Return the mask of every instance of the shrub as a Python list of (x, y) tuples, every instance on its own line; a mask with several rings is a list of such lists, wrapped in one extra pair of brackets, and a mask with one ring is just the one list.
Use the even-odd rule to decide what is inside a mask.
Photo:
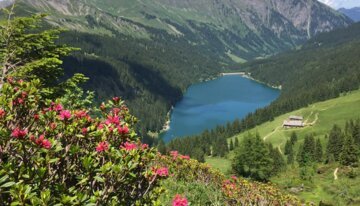
[(155, 204), (158, 196), (162, 190), (159, 186), (159, 180), (167, 177), (167, 168), (155, 168), (152, 163), (157, 156), (156, 150), (141, 143), (132, 127), (137, 120), (130, 115), (129, 111), (120, 98), (115, 98), (107, 103), (100, 106), (99, 117), (92, 116), (95, 111), (84, 108), (68, 109), (58, 102), (62, 100), (48, 101), (41, 94), (41, 85), (39, 80), (34, 80), (30, 82), (18, 81), (9, 78), (2, 88), (0, 95), (0, 203), (7, 205), (40, 205), (66, 204), (71, 205), (116, 205), (120, 204), (133, 205)]

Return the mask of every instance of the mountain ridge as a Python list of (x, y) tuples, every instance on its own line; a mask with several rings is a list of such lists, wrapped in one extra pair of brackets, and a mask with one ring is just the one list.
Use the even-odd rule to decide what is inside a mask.
[(360, 21), (360, 7), (356, 7), (348, 9), (344, 8), (340, 8), (338, 11), (346, 15), (354, 21), (356, 22)]
[(213, 0), (209, 2), (202, 0), (196, 2), (185, 0), (180, 1), (166, 0), (157, 0), (147, 1), (137, 0), (130, 3), (125, 0), (116, 1), (112, 0), (101, 1), (97, 0), (81, 0), (77, 1), (67, 0), (22, 0), (21, 2), (33, 9), (50, 13), (48, 21), (55, 25), (62, 26), (74, 30), (110, 35), (114, 35), (114, 31), (139, 38), (151, 39), (156, 34), (150, 28), (162, 30), (178, 38), (186, 38), (190, 44), (203, 44), (213, 49), (219, 49), (222, 56), (227, 56), (228, 52), (245, 59), (268, 55), (291, 48), (303, 42), (307, 39), (321, 32), (329, 31), (335, 28), (347, 26), (351, 23), (350, 19), (316, 1), (310, 0), (293, 1), (295, 0), (269, 1), (258, 0), (254, 1), (244, 0), (235, 2), (230, 0), (223, 1)]

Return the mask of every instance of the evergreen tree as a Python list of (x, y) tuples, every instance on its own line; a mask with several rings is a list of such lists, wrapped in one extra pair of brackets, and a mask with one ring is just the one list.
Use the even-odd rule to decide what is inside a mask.
[(298, 154), (297, 156), (297, 160), (301, 168), (315, 161), (316, 152), (315, 151), (315, 140), (313, 136), (311, 135), (307, 135), (305, 138), (304, 143), (299, 146)]
[(232, 139), (230, 139), (230, 147), (229, 149), (230, 151), (234, 150), (234, 144)]
[(239, 147), (239, 141), (237, 136), (235, 139), (234, 147), (236, 148)]
[(343, 145), (342, 151), (340, 155), (340, 163), (343, 165), (347, 166), (351, 166), (357, 163), (358, 162), (357, 149), (354, 143), (353, 137), (349, 135), (345, 138), (345, 141)]
[(43, 94), (49, 97), (58, 97), (64, 93), (66, 89), (68, 89), (86, 81), (87, 79), (81, 74), (77, 74), (72, 78), (64, 82), (60, 82), (60, 79), (63, 75), (63, 69), (60, 67), (62, 63), (61, 58), (70, 54), (70, 52), (76, 49), (63, 45), (59, 45), (55, 42), (59, 37), (60, 30), (58, 29), (45, 30), (41, 32), (37, 32), (43, 29), (41, 26), (45, 15), (35, 15), (31, 17), (24, 17), (12, 18), (13, 11), (9, 11), (8, 21), (0, 27), (0, 89), (8, 77), (12, 77), (16, 79), (21, 79), (29, 81), (33, 79), (37, 79), (40, 80), (46, 92)]
[(282, 171), (285, 168), (286, 164), (285, 160), (284, 159), (282, 154), (280, 153), (279, 148), (275, 148), (271, 145), (273, 144), (269, 144), (269, 147), (270, 155), (273, 161), (273, 164), (272, 175), (275, 175)]
[(314, 162), (316, 159), (316, 145), (315, 140), (313, 135), (307, 135), (305, 138), (303, 147), (304, 153), (308, 154), (309, 158), (309, 161)]
[(290, 141), (292, 145), (295, 145), (298, 139), (297, 135), (295, 131), (293, 131), (291, 135)]
[(316, 146), (315, 153), (315, 160), (318, 162), (322, 162), (323, 158), (323, 150), (320, 139), (318, 138), (316, 142), (315, 148)]
[(327, 152), (327, 160), (329, 161), (330, 156), (332, 156), (336, 162), (340, 160), (340, 156), (343, 146), (344, 139), (344, 135), (341, 130), (337, 125), (334, 125), (328, 137)]
[(254, 136), (250, 134), (243, 139), (241, 146), (237, 148), (235, 157), (233, 163), (232, 167), (235, 172), (239, 175), (252, 178), (256, 180), (263, 181), (267, 181), (272, 174), (273, 168), (273, 160), (270, 156), (270, 152), (268, 147), (260, 137), (259, 135)]
[(285, 146), (285, 151), (284, 154), (286, 155), (290, 155), (288, 154), (292, 151), (289, 150), (292, 150), (293, 144), (292, 145), (291, 141), (287, 140)]
[(292, 149), (289, 150), (289, 154), (287, 156), (287, 164), (293, 164), (294, 163), (294, 159), (295, 153), (294, 155), (293, 147), (289, 147)]

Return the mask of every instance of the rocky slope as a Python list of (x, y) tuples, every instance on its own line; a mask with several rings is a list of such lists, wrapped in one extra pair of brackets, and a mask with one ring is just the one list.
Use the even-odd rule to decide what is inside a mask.
[(75, 0), (19, 0), (28, 6), (39, 11), (50, 13), (49, 21), (56, 25), (60, 25), (75, 30), (112, 35), (117, 32), (139, 38), (151, 38), (157, 34), (158, 30), (165, 31), (177, 38), (185, 38), (190, 44), (203, 45), (225, 57), (229, 56), (234, 60), (249, 59), (260, 56), (272, 54), (295, 46), (318, 33), (349, 25), (351, 20), (315, 0), (221, 0), (146, 0)]

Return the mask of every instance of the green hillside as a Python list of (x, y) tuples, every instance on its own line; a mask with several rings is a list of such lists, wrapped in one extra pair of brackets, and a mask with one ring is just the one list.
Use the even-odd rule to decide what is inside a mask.
[[(320, 138), (324, 146), (327, 141), (325, 138), (335, 123), (343, 128), (347, 120), (360, 118), (360, 89), (343, 95), (337, 98), (309, 105), (309, 106), (277, 117), (272, 121), (260, 125), (250, 130), (246, 131), (228, 139), (228, 142), (237, 138), (241, 141), (248, 133), (259, 133), (264, 140), (279, 148), (283, 154), (286, 141), (290, 139), (291, 133), (295, 131), (297, 133), (299, 141), (294, 147), (296, 151), (307, 134), (314, 134), (315, 138)], [(318, 202), (321, 201), (330, 202), (334, 204), (344, 204), (348, 197), (354, 196), (354, 192), (358, 191), (357, 186), (360, 182), (360, 178), (350, 179), (346, 176), (348, 169), (345, 167), (340, 167), (336, 163), (319, 167), (323, 172), (314, 176), (312, 183), (299, 180), (298, 175), (298, 170), (297, 166), (292, 167), (290, 166), (283, 172), (279, 175), (272, 178), (271, 181), (277, 184), (288, 191), (305, 183), (305, 191), (296, 193), (301, 199)], [(207, 158), (206, 162), (228, 174), (231, 169), (231, 163), (234, 153), (230, 152), (226, 158)], [(298, 115), (303, 116), (305, 121), (308, 125), (303, 128), (286, 129), (282, 127), (283, 121), (287, 119), (290, 115)], [(334, 181), (334, 170), (339, 167), (339, 181)], [(335, 197), (337, 192), (343, 192), (347, 189), (347, 193), (342, 197)]]

